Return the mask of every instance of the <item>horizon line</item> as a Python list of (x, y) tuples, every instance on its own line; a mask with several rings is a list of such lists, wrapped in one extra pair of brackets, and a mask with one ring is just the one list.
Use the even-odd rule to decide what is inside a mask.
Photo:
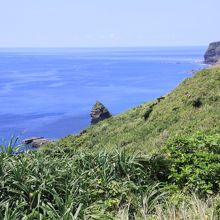
[(100, 49), (105, 48), (157, 48), (178, 47), (204, 47), (208, 45), (168, 45), (152, 46), (148, 46), (144, 45), (146, 46), (42, 46), (38, 47), (34, 46), (13, 46), (15, 47), (9, 46), (0, 46), (0, 49), (74, 49), (76, 48), (81, 49), (86, 48), (84, 49), (91, 48), (96, 48)]

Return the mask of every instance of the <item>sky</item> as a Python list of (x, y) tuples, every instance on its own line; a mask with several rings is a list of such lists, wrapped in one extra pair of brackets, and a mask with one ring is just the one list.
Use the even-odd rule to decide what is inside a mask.
[(220, 0), (118, 0), (0, 0), (0, 47), (111, 47), (142, 46), (195, 46), (206, 45), (211, 42), (220, 40), (220, 15), (219, 11), (220, 5)]

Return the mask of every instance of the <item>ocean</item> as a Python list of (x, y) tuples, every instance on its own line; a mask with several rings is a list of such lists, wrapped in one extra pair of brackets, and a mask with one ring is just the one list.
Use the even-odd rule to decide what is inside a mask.
[(173, 89), (182, 81), (186, 78), (192, 76), (192, 71), (203, 68), (202, 60), (206, 47), (173, 47), (155, 48), (151, 48), (69, 48), (33, 49), (0, 49), (0, 140), (7, 140), (12, 136), (19, 136), (20, 140), (32, 136), (42, 136), (51, 139), (57, 139), (69, 134), (76, 133), (85, 128), (90, 124), (90, 118), (89, 114), (94, 103), (98, 100), (104, 104), (113, 115), (120, 113), (140, 104), (164, 95)]

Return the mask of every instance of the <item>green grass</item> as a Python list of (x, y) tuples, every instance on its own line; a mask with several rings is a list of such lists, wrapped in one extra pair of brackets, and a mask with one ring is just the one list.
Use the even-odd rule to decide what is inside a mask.
[[(140, 150), (144, 153), (160, 148), (167, 140), (171, 136), (178, 134), (190, 134), (201, 131), (211, 134), (220, 133), (220, 68), (214, 68), (210, 69), (205, 69), (200, 71), (194, 76), (185, 80), (175, 89), (167, 95), (158, 103), (155, 101), (143, 104), (128, 111), (101, 122), (84, 130), (85, 131), (78, 135), (70, 135), (55, 143), (55, 146), (48, 146), (52, 147), (58, 146), (84, 150), (108, 150), (125, 148), (131, 151)], [(145, 120), (146, 113), (149, 117)], [(198, 103), (202, 106), (197, 107)]]
[[(190, 220), (215, 220), (219, 219), (219, 218), (216, 213), (216, 209), (215, 205), (216, 201), (219, 198), (209, 198), (205, 200), (200, 199), (196, 195), (192, 195), (191, 197), (186, 198), (177, 205), (174, 204), (170, 202), (169, 201), (163, 204), (159, 203), (155, 203), (155, 212), (153, 213), (148, 213), (146, 209), (147, 207), (143, 205), (143, 207), (139, 209), (135, 216), (135, 220)], [(120, 210), (116, 218), (118, 220), (129, 220), (129, 216), (128, 209), (124, 208), (124, 209)]]
[[(219, 158), (220, 154), (220, 136), (197, 136), (199, 137), (178, 138), (168, 144), (169, 153), (162, 155), (155, 155), (131, 154), (123, 150), (109, 153), (104, 151), (98, 152), (81, 152), (66, 148), (56, 148), (44, 151), (32, 151), (14, 155), (9, 152), (0, 152), (0, 219), (9, 220), (23, 219), (28, 220), (42, 219), (49, 220), (61, 219), (65, 220), (80, 219), (146, 219), (176, 219), (192, 219), (193, 215), (197, 219), (218, 219), (220, 212), (220, 204), (219, 189), (220, 177), (218, 173), (219, 160), (213, 160), (208, 170), (202, 169), (208, 166), (210, 157)], [(191, 190), (203, 189), (208, 183), (216, 185), (203, 194), (192, 195)], [(190, 148), (201, 150), (190, 160), (191, 154)], [(175, 148), (179, 150), (180, 146), (186, 147), (186, 151), (182, 150), (175, 154)], [(186, 175), (185, 170), (190, 166), (192, 171)], [(181, 164), (183, 152), (185, 157), (182, 166), (175, 167)], [(208, 193), (212, 188), (216, 190), (212, 194)], [(207, 173), (212, 177), (206, 181)], [(197, 161), (203, 161), (200, 168)], [(189, 188), (191, 181), (194, 185)], [(214, 150), (217, 155), (212, 155)], [(177, 176), (178, 182), (174, 177)]]
[(132, 213), (141, 203), (142, 199), (145, 194), (153, 194), (149, 199), (148, 206), (155, 200), (159, 201), (159, 197), (163, 195), (159, 185), (154, 181), (150, 177), (147, 167), (140, 164), (138, 155), (131, 156), (123, 152), (116, 152), (112, 154), (108, 154), (104, 152), (89, 154), (91, 153), (64, 152), (61, 148), (47, 152), (31, 152), (15, 155), (4, 153), (0, 153), (0, 219), (6, 219), (11, 220), (16, 219), (74, 219), (74, 215), (80, 218), (90, 219), (91, 216), (110, 216), (115, 215), (118, 209), (130, 203)]

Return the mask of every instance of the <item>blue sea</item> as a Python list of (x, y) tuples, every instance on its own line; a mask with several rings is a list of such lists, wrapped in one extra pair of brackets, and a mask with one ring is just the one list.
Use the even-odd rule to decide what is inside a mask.
[(98, 100), (102, 102), (110, 111), (114, 115), (127, 110), (142, 103), (156, 98), (167, 93), (177, 86), (184, 79), (192, 76), (192, 70), (203, 68), (202, 60), (206, 47), (173, 47), (171, 48), (95, 48), (90, 49), (86, 48), (52, 49), (0, 49), (0, 139), (8, 140), (13, 135), (18, 136), (22, 139), (31, 136), (41, 136), (52, 139), (56, 139), (66, 135), (76, 133), (86, 127), (90, 124), (90, 118), (89, 114), (93, 104)]

